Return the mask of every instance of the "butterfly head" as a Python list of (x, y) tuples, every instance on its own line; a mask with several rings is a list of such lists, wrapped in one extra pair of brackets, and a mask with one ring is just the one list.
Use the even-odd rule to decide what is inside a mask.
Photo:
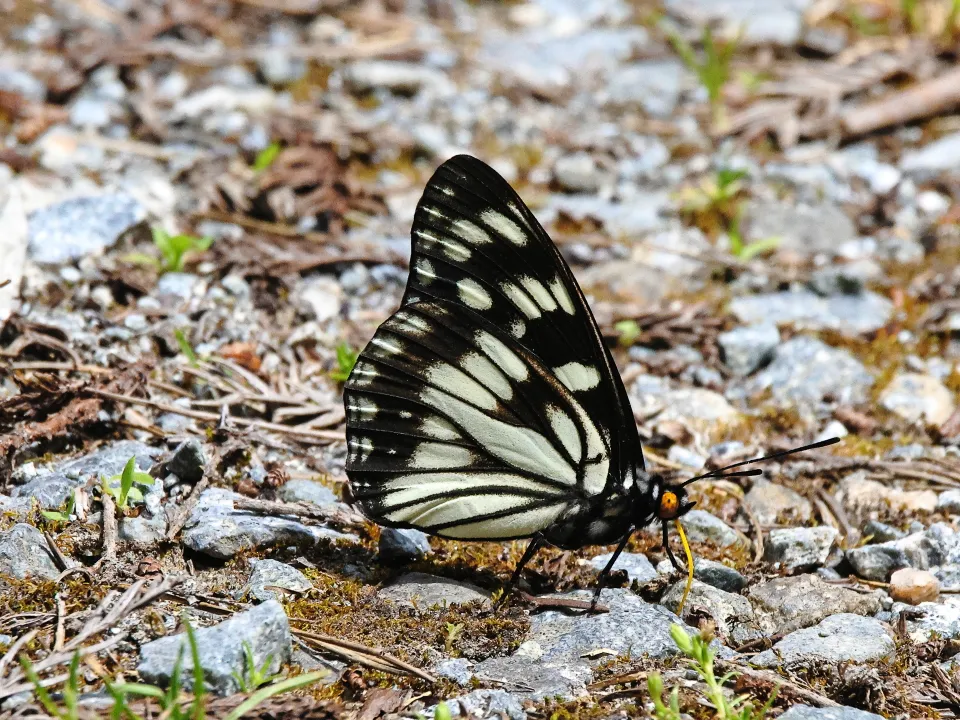
[(661, 521), (669, 521), (678, 519), (692, 509), (697, 504), (687, 500), (686, 489), (679, 485), (666, 485), (661, 482), (657, 484), (660, 489), (655, 512), (657, 518)]

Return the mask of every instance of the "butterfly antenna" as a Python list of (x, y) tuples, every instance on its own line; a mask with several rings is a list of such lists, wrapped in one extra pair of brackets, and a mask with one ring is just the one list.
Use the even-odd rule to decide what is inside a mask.
[(682, 483), (681, 488), (699, 480), (714, 477), (738, 477), (753, 476), (762, 474), (762, 470), (758, 469), (728, 473), (726, 471), (745, 465), (767, 461), (798, 453), (831, 445), (839, 442), (841, 438), (835, 437), (826, 440), (752, 459), (741, 461), (686, 480)]

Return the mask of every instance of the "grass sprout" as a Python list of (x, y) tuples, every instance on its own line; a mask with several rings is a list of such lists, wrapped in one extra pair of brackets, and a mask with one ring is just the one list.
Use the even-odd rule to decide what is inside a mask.
[(154, 478), (147, 473), (141, 472), (136, 469), (136, 457), (131, 457), (120, 474), (111, 477), (103, 480), (102, 485), (103, 492), (109, 494), (115, 498), (118, 509), (125, 510), (129, 503), (141, 503), (144, 498), (143, 492), (136, 486), (153, 486)]
[(154, 268), (162, 273), (183, 271), (187, 261), (193, 254), (209, 249), (213, 242), (213, 238), (207, 236), (199, 237), (188, 234), (180, 234), (172, 235), (159, 226), (152, 226), (151, 231), (154, 245), (160, 254), (160, 258), (144, 253), (133, 253), (126, 255), (124, 259), (129, 262)]
[(348, 344), (344, 342), (339, 344), (336, 349), (336, 354), (337, 368), (331, 372), (332, 379), (341, 383), (346, 382), (358, 358), (359, 352), (355, 350)]
[(711, 109), (713, 129), (720, 132), (726, 125), (726, 115), (722, 96), (724, 87), (731, 77), (731, 63), (742, 34), (742, 30), (731, 40), (718, 42), (709, 26), (704, 26), (701, 39), (702, 53), (697, 53), (689, 42), (673, 30), (668, 32), (668, 39), (687, 68), (697, 76), (702, 86), (706, 89)]

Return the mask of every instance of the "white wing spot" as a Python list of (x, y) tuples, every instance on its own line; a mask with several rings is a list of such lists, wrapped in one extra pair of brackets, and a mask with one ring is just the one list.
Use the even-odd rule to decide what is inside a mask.
[(422, 420), (420, 427), (420, 431), (426, 435), (437, 440), (456, 440), (462, 437), (453, 424), (444, 419), (437, 416), (428, 416)]
[(522, 359), (497, 338), (484, 330), (480, 330), (475, 334), (474, 339), (476, 343), (483, 351), (502, 371), (515, 380), (524, 381), (528, 378), (528, 370)]
[(460, 219), (451, 224), (451, 231), (462, 239), (471, 244), (476, 245), (486, 244), (492, 242), (489, 234), (474, 223), (468, 220)]
[(357, 397), (354, 402), (347, 405), (347, 408), (351, 415), (351, 419), (355, 422), (371, 420), (374, 418), (379, 410), (379, 408), (375, 403), (364, 397)]
[(567, 313), (571, 315), (575, 315), (575, 307), (569, 294), (560, 278), (556, 277), (550, 284), (550, 291), (556, 299), (560, 307)]
[[(428, 382), (447, 393), (488, 411), (496, 409), (498, 403), (494, 395), (472, 378), (462, 371), (446, 363), (437, 363), (427, 369), (425, 375)], [(434, 388), (428, 387), (421, 392), (421, 400), (430, 407), (444, 408), (443, 402), (435, 402), (436, 392)]]
[(504, 400), (510, 400), (513, 396), (513, 389), (508, 379), (497, 365), (486, 357), (477, 353), (469, 353), (460, 360), (463, 368), (483, 385)]
[(448, 258), (458, 261), (464, 261), (469, 260), (472, 254), (471, 250), (462, 244), (453, 240), (443, 238), (439, 238), (429, 233), (422, 230), (416, 230), (415, 233), (418, 238), (422, 240), (427, 247), (440, 246), (442, 251)]
[(383, 350), (389, 354), (401, 354), (403, 351), (403, 346), (396, 342), (397, 341), (392, 342), (375, 336), (371, 341), (373, 345)]
[(551, 427), (575, 463), (580, 463), (582, 455), (581, 438), (577, 427), (573, 420), (562, 410), (555, 406), (551, 405), (546, 408), (546, 415)]
[(479, 310), (487, 310), (491, 308), (493, 304), (492, 299), (487, 291), (478, 283), (472, 279), (469, 278), (458, 281), (457, 286), (460, 299), (467, 305), (472, 308)]
[(558, 378), (569, 390), (574, 392), (592, 389), (598, 385), (600, 380), (600, 375), (596, 368), (576, 362), (571, 362), (559, 367), (553, 368), (554, 372)]
[(526, 218), (520, 208), (516, 204), (511, 202), (507, 205), (513, 213), (520, 219), (524, 226), (525, 226), (530, 230), (530, 226)]
[(525, 323), (521, 320), (516, 320), (511, 324), (510, 329), (510, 333), (516, 338), (522, 338), (526, 331)]
[(470, 466), (475, 459), (469, 449), (460, 446), (439, 442), (422, 442), (416, 449), (410, 459), (410, 467), (417, 469), (439, 469)]
[(352, 453), (354, 462), (361, 462), (367, 459), (374, 449), (372, 442), (369, 438), (361, 437), (349, 438), (348, 446)]
[(501, 284), (500, 288), (504, 295), (516, 306), (519, 311), (529, 319), (534, 319), (540, 317), (541, 311), (535, 302), (518, 286), (512, 283), (506, 282)]
[(420, 258), (416, 261), (415, 268), (417, 276), (424, 285), (428, 285), (431, 283), (437, 278), (436, 271), (432, 263), (428, 259)]
[(518, 246), (522, 246), (527, 243), (528, 237), (512, 219), (494, 210), (487, 210), (480, 214), (481, 221), (489, 227), (503, 236), (509, 241)]
[(432, 332), (432, 327), (429, 322), (422, 317), (412, 313), (397, 313), (393, 318), (406, 333), (415, 337), (421, 337)]
[(520, 281), (521, 284), (534, 299), (539, 306), (545, 311), (549, 312), (557, 309), (557, 304), (554, 298), (543, 284), (538, 280), (529, 276), (523, 276)]
[(378, 376), (377, 369), (368, 363), (362, 362), (358, 362), (355, 366), (351, 373), (350, 378), (351, 383), (356, 386), (365, 386), (370, 385)]

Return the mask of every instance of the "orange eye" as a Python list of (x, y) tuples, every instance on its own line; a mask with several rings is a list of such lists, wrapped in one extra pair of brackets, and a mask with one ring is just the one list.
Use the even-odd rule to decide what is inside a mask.
[(662, 495), (660, 501), (660, 514), (662, 518), (669, 519), (675, 515), (679, 506), (679, 500), (676, 494), (670, 491), (665, 491)]

